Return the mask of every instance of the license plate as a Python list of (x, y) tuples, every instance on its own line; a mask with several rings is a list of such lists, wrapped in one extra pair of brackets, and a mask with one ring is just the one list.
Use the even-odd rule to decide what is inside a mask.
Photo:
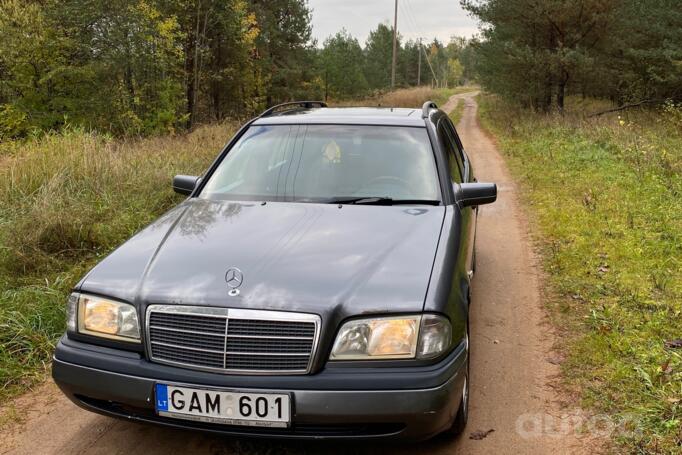
[(156, 384), (155, 390), (156, 402), (155, 406), (157, 413), (161, 416), (196, 421), (234, 425), (269, 427), (288, 427), (290, 423), (290, 396), (286, 394), (264, 393), (251, 393), (203, 389), (163, 384)]

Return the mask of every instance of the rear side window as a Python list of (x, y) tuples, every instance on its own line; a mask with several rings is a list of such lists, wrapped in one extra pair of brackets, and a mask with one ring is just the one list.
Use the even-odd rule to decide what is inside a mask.
[(446, 123), (446, 127), (450, 132), (453, 139), (453, 143), (455, 146), (455, 155), (462, 173), (463, 178), (464, 177), (465, 171), (465, 164), (463, 147), (460, 139), (452, 122), (449, 119)]
[(445, 121), (441, 120), (438, 125), (438, 130), (446, 150), (448, 165), (452, 182), (458, 183), (462, 183), (463, 170), (463, 166), (462, 164), (458, 146), (454, 136), (448, 127), (447, 123)]

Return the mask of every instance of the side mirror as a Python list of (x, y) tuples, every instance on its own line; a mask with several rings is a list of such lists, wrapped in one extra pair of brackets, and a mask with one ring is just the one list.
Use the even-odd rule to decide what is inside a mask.
[(496, 201), (497, 197), (497, 186), (493, 183), (462, 183), (456, 191), (456, 200), (462, 207), (475, 206), (492, 203)]
[(177, 175), (173, 179), (172, 185), (175, 192), (184, 195), (191, 195), (200, 180), (199, 176)]

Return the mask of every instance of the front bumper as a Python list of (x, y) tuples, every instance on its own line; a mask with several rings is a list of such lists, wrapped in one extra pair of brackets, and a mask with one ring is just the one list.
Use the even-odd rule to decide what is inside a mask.
[[(437, 365), (426, 367), (376, 368), (327, 368), (316, 375), (259, 377), (226, 375), (200, 372), (150, 363), (137, 354), (76, 342), (63, 337), (56, 350), (52, 372), (54, 380), (65, 394), (76, 404), (91, 411), (138, 421), (244, 436), (323, 439), (388, 438), (419, 440), (434, 436), (451, 425), (459, 407), (464, 378), (467, 353), (462, 345)], [(157, 416), (154, 410), (154, 385), (158, 382), (220, 387), (257, 393), (278, 391), (291, 393), (293, 402), (292, 425), (287, 429), (232, 426), (180, 420)]]

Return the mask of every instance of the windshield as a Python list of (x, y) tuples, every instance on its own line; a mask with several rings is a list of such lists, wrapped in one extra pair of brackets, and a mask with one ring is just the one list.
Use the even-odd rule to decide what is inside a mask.
[(213, 199), (326, 202), (347, 198), (375, 197), (396, 200), (439, 201), (439, 186), (432, 148), (425, 128), (340, 125), (267, 125), (251, 127), (230, 151), (207, 182), (200, 197)]

